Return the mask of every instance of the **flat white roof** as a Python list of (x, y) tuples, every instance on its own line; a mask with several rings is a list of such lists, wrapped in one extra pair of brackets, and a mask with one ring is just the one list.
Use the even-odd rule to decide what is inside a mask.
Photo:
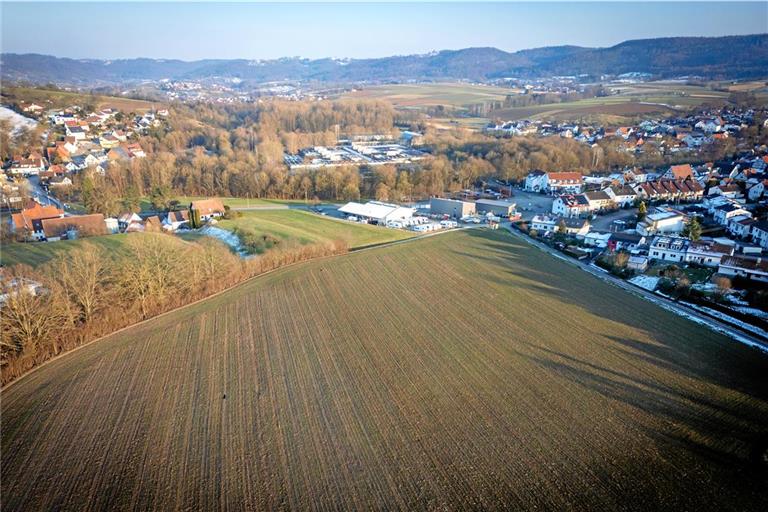
[(350, 202), (338, 209), (343, 213), (379, 220), (383, 220), (389, 217), (398, 218), (411, 217), (416, 209), (403, 207), (396, 205), (373, 201), (363, 204), (355, 202)]

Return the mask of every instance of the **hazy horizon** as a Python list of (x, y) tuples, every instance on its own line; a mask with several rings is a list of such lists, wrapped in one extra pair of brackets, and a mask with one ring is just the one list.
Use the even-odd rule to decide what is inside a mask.
[[(2, 53), (33, 53), (78, 59), (99, 59), (114, 60), (136, 58), (185, 60), (216, 59), (274, 59), (283, 57), (364, 59), (476, 47), (492, 47), (511, 52), (531, 48), (566, 45), (609, 47), (627, 40), (678, 36), (706, 37), (768, 33), (768, 2), (698, 2), (652, 3), (604, 2), (565, 3), (549, 2), (511, 3), (335, 3), (237, 4), (187, 3), (36, 3), (2, 2)], [(34, 30), (21, 20), (35, 19)], [(117, 19), (122, 27), (112, 27)]]

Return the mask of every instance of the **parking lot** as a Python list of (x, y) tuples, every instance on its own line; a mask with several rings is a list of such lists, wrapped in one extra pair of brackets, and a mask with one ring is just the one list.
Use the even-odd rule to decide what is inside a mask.
[(624, 209), (598, 216), (590, 222), (593, 229), (601, 231), (612, 231), (611, 226), (614, 221), (623, 220), (631, 224), (637, 219), (637, 208), (632, 208), (630, 209)]
[(536, 215), (545, 214), (550, 214), (552, 209), (553, 197), (547, 195), (525, 191), (516, 187), (513, 191), (512, 201), (517, 204), (517, 211), (522, 215), (522, 219), (528, 221)]

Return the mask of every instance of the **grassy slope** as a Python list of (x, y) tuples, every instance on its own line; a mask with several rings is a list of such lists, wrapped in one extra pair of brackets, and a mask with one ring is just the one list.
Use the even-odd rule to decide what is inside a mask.
[(32, 102), (36, 102), (47, 108), (61, 108), (88, 102), (94, 102), (98, 108), (114, 107), (124, 112), (142, 112), (150, 110), (153, 106), (157, 108), (163, 104), (162, 102), (153, 102), (122, 97), (104, 96), (97, 95), (95, 96), (74, 92), (44, 89), (25, 87), (10, 87), (2, 92), (10, 98)]
[(743, 463), (751, 440), (768, 425), (767, 357), (641, 300), (497, 232), (470, 231), (304, 264), (262, 277), (221, 296), (119, 334), (52, 362), (2, 393), (3, 510), (77, 509), (409, 509), (534, 508), (554, 510), (758, 509), (766, 505), (765, 480)]
[(23, 263), (33, 266), (37, 266), (80, 246), (87, 240), (103, 247), (110, 253), (122, 251), (128, 235), (124, 234), (90, 237), (86, 239), (70, 240), (46, 243), (4, 243), (0, 249), (0, 263), (5, 266)]
[[(231, 229), (237, 225), (254, 229), (259, 233), (265, 233), (286, 240), (294, 240), (302, 244), (340, 239), (346, 240), (352, 249), (413, 237), (412, 233), (375, 226), (351, 223), (320, 216), (302, 211), (284, 209), (286, 210), (246, 211), (240, 219), (219, 222), (219, 227)], [(36, 266), (46, 262), (82, 244), (86, 239), (45, 243), (4, 243), (0, 249), (0, 264), (8, 266), (20, 263)], [(127, 236), (135, 235), (118, 234), (86, 238), (87, 240), (102, 246), (110, 252), (121, 251)], [(181, 238), (188, 241), (193, 241), (201, 236), (196, 233), (186, 233)]]
[[(294, 205), (302, 205), (307, 204), (301, 200), (290, 200), (268, 199), (221, 197), (223, 204), (235, 208), (262, 207), (268, 207)], [(212, 197), (202, 196), (173, 196), (172, 198), (178, 200), (180, 205), (187, 206), (194, 200), (203, 199), (209, 199)], [(140, 198), (140, 206), (142, 211), (150, 211), (154, 210), (151, 204), (149, 196)]]
[(218, 227), (226, 229), (232, 229), (236, 226), (252, 229), (259, 233), (265, 233), (286, 240), (293, 239), (303, 243), (341, 239), (347, 240), (351, 249), (412, 237), (413, 233), (371, 225), (359, 224), (338, 220), (299, 210), (275, 210), (273, 211), (246, 211), (241, 218), (219, 222)]

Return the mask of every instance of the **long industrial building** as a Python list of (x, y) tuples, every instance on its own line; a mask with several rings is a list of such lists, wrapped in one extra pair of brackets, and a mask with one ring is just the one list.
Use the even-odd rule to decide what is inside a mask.
[(396, 221), (400, 221), (411, 218), (415, 212), (414, 208), (405, 207), (376, 201), (370, 201), (364, 204), (355, 202), (350, 202), (339, 208), (340, 212), (379, 224), (385, 225), (389, 222)]

